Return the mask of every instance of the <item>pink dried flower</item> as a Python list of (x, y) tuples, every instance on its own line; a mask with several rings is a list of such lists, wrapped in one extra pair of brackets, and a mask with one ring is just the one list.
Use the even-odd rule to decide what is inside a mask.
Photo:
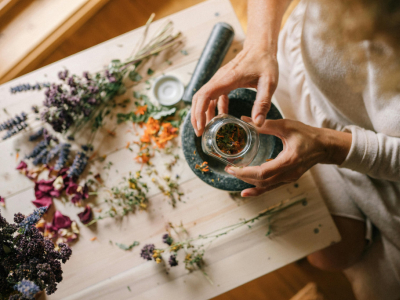
[(91, 220), (92, 222), (93, 216), (91, 206), (87, 205), (84, 211), (78, 214), (78, 216), (80, 220), (83, 224), (88, 224)]
[(68, 228), (70, 227), (72, 222), (70, 218), (67, 216), (63, 215), (60, 211), (56, 211), (52, 222), (52, 228), (56, 231), (57, 231), (62, 228)]
[(5, 198), (0, 196), (0, 205), (4, 207), (5, 207)]
[(27, 168), (27, 164), (23, 161), (21, 161), (17, 167), (16, 169), (19, 170), (26, 170)]
[(51, 197), (47, 196), (42, 196), (41, 198), (37, 198), (37, 199), (32, 201), (32, 202), (35, 206), (39, 208), (40, 207), (47, 207), (49, 208), (52, 204), (53, 202)]

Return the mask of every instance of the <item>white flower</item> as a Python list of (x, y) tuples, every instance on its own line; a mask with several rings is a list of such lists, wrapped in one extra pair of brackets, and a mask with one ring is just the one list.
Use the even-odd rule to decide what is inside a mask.
[(53, 183), (54, 188), (57, 190), (61, 190), (64, 186), (64, 182), (62, 176), (58, 176), (60, 177), (57, 177), (55, 181)]

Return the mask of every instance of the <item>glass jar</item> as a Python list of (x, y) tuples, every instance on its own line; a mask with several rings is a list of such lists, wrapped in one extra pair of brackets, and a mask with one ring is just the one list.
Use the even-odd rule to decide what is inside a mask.
[[(233, 116), (226, 114), (222, 114), (213, 118), (207, 125), (202, 136), (202, 148), (203, 152), (216, 158), (225, 163), (235, 167), (242, 167), (247, 166), (252, 163), (258, 152), (260, 144), (259, 135), (255, 127)], [(230, 136), (226, 133), (230, 133)]]

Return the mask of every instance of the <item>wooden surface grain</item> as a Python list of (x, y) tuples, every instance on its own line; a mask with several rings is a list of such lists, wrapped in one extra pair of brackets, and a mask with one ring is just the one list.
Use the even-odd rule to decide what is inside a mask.
[[(201, 1), (188, 0), (176, 1), (137, 1), (113, 0), (95, 15), (87, 24), (77, 31), (75, 35), (68, 39), (50, 55), (37, 65), (45, 65), (108, 39), (144, 24), (147, 17), (141, 16), (138, 11), (158, 12), (158, 17), (164, 16)], [(326, 299), (353, 299), (349, 284), (341, 274), (323, 272), (311, 267), (305, 260), (299, 263), (291, 264), (276, 271), (263, 276), (244, 285), (236, 288), (214, 299), (288, 299), (292, 296), (308, 282), (316, 279), (323, 293), (327, 295)], [(8, 207), (8, 213), (12, 213), (18, 210), (27, 213), (33, 208), (26, 204), (32, 199), (29, 183), (25, 181), (25, 192), (17, 195), (10, 191), (12, 196), (8, 202), (14, 203)], [(46, 70), (21, 78), (21, 82), (28, 80), (51, 80), (55, 78), (55, 72), (62, 66), (72, 66), (72, 71), (78, 72), (86, 69), (70, 63), (74, 60), (67, 59)], [(189, 57), (184, 57), (182, 63), (177, 63), (170, 71), (182, 76), (182, 80), (188, 80), (183, 73), (189, 68), (194, 68), (196, 60), (192, 57), (199, 54), (194, 51), (195, 55), (189, 52)], [(232, 2), (243, 26), (246, 22), (245, 17), (245, 1), (236, 0)], [(9, 99), (6, 105), (13, 112), (21, 108), (14, 104), (20, 101), (26, 101), (26, 96), (20, 95), (13, 95), (17, 98)], [(87, 55), (92, 70), (101, 68), (103, 60), (108, 57), (100, 57), (96, 63)], [(21, 145), (23, 141), (16, 138), (11, 144), (11, 148), (1, 148), (3, 154), (10, 150), (10, 157), (14, 148)], [(131, 255), (137, 256), (137, 252), (129, 255), (117, 251), (112, 255), (120, 255), (125, 259), (129, 260)], [(13, 171), (7, 167), (6, 174), (2, 174), (3, 179), (13, 175)], [(4, 94), (8, 89), (9, 85), (0, 87), (0, 94)], [(86, 251), (85, 244), (95, 244), (84, 240), (80, 251)], [(82, 238), (96, 234), (97, 230), (93, 232), (85, 232)], [(15, 161), (8, 159), (8, 167), (15, 166)], [(68, 207), (67, 212), (77, 213), (73, 207)], [(42, 101), (37, 96), (29, 104)], [(113, 26), (107, 26), (106, 20), (110, 20)], [(115, 51), (114, 47), (108, 47), (107, 51)], [(19, 182), (24, 181), (24, 177), (18, 177)], [(78, 271), (74, 270), (72, 276), (78, 275)], [(127, 52), (121, 51), (121, 59)], [(229, 58), (234, 57), (231, 52)], [(60, 297), (67, 294), (60, 293)], [(58, 295), (53, 299), (60, 299)], [(120, 3), (126, 3), (125, 7)], [(4, 116), (0, 113), (0, 119)], [(126, 233), (121, 237), (127, 237)], [(94, 251), (99, 248), (93, 247)]]

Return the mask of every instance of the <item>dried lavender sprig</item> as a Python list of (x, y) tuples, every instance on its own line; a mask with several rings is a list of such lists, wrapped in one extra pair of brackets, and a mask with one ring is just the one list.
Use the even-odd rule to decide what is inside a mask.
[(45, 164), (49, 164), (49, 163), (54, 157), (60, 153), (63, 144), (58, 144), (48, 151), (48, 152), (44, 162)]
[(46, 82), (48, 83), (37, 83), (32, 85), (28, 83), (24, 84), (21, 84), (10, 88), (10, 92), (13, 94), (17, 94), (15, 93), (31, 90), (41, 90), (42, 88), (50, 86), (50, 83)]
[(78, 152), (74, 159), (73, 163), (69, 170), (68, 175), (68, 177), (72, 177), (81, 175), (87, 165), (88, 159), (87, 155), (83, 152)]
[(44, 164), (46, 160), (47, 156), (49, 152), (49, 151), (46, 146), (46, 148), (43, 148), (41, 152), (34, 158), (33, 163), (35, 166), (41, 163)]
[(9, 130), (18, 125), (26, 121), (27, 119), (27, 114), (24, 112), (23, 112), (18, 115), (18, 114), (13, 118), (11, 118), (0, 124), (0, 131), (5, 130)]
[(46, 140), (42, 140), (36, 145), (30, 154), (26, 156), (27, 159), (34, 158), (40, 154), (42, 150), (46, 148), (48, 146), (48, 142)]
[(20, 223), (18, 225), (22, 230), (24, 233), (30, 231), (32, 227), (33, 226), (37, 223), (47, 210), (47, 207), (42, 207), (35, 209), (35, 211), (33, 213), (28, 216)]
[(41, 128), (37, 131), (31, 135), (29, 137), (29, 141), (35, 141), (42, 137), (44, 132), (44, 128), (43, 127)]
[(16, 134), (24, 129), (28, 127), (28, 124), (24, 122), (22, 123), (17, 125), (12, 128), (6, 132), (2, 139), (5, 140)]
[(67, 163), (70, 152), (70, 147), (72, 146), (68, 143), (64, 143), (60, 146), (61, 148), (59, 154), (59, 156), (56, 162), (54, 169), (57, 170), (57, 171), (62, 169), (66, 164)]

